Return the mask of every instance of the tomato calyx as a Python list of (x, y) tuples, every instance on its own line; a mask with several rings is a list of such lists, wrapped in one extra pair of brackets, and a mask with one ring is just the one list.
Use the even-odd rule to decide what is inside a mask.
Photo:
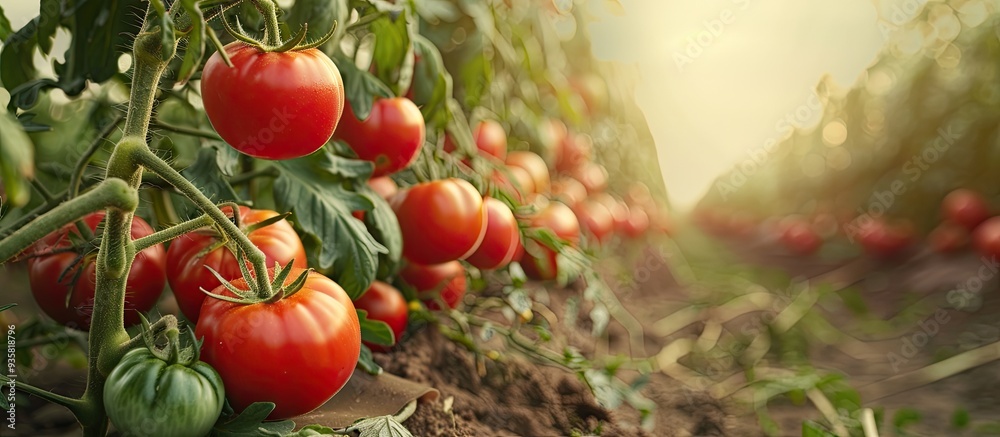
[(187, 367), (199, 361), (202, 342), (195, 337), (193, 329), (186, 329), (188, 346), (183, 346), (180, 337), (180, 331), (175, 320), (167, 322), (167, 327), (161, 334), (167, 338), (167, 343), (161, 347), (156, 344), (158, 330), (154, 329), (144, 315), (139, 314), (142, 328), (141, 333), (143, 342), (152, 355), (169, 364), (179, 364)]
[(233, 293), (236, 297), (227, 296), (213, 293), (202, 288), (204, 293), (211, 297), (233, 303), (245, 305), (260, 303), (274, 303), (280, 300), (291, 296), (303, 288), (307, 278), (312, 269), (306, 269), (290, 284), (284, 285), (286, 280), (293, 269), (295, 260), (293, 259), (283, 268), (279, 263), (275, 262), (274, 276), (270, 284), (271, 292), (259, 289), (256, 281), (251, 280), (253, 275), (247, 266), (247, 260), (245, 254), (237, 247), (236, 256), (242, 275), (246, 282), (248, 290), (241, 290), (210, 266), (205, 266), (219, 281), (226, 289)]
[[(308, 27), (308, 23), (303, 23), (298, 32), (289, 40), (282, 42), (280, 40), (280, 35), (273, 37), (271, 32), (265, 30), (265, 37), (269, 42), (262, 42), (248, 35), (242, 27), (237, 17), (234, 28), (224, 16), (222, 16), (221, 20), (227, 32), (237, 40), (254, 47), (263, 52), (279, 52), (298, 51), (316, 48), (330, 40), (335, 33), (339, 23), (335, 22), (327, 34), (312, 42), (304, 42), (307, 34)], [(225, 51), (221, 49), (220, 53), (226, 61), (226, 64), (232, 66)]]

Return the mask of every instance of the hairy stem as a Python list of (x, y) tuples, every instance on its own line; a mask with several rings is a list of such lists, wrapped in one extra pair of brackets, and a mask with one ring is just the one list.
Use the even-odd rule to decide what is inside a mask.
[(212, 225), (214, 223), (211, 217), (206, 214), (170, 227), (138, 239), (133, 240), (133, 244), (138, 252), (149, 247), (174, 239), (182, 235), (192, 231)]
[(83, 174), (88, 164), (110, 135), (123, 119), (123, 116), (117, 115), (114, 120), (104, 127), (92, 141), (78, 160), (71, 176), (66, 198), (70, 199), (78, 195)]
[(222, 141), (222, 138), (217, 133), (184, 126), (180, 126), (174, 125), (153, 119), (151, 122), (151, 127), (184, 135), (212, 140)]

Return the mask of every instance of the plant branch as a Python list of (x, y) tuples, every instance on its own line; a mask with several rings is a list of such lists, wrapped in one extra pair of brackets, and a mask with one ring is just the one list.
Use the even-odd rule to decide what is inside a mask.
[(195, 128), (174, 125), (154, 119), (149, 123), (151, 127), (167, 131), (199, 138), (222, 141), (222, 139), (216, 132), (202, 130)]
[(211, 217), (206, 214), (175, 225), (146, 236), (133, 240), (136, 252), (139, 252), (149, 247), (171, 240), (189, 232), (211, 225), (214, 223)]
[(44, 185), (40, 183), (37, 179), (33, 178), (29, 180), (31, 185), (35, 190), (39, 192), (39, 193), (45, 201), (51, 201), (54, 197)]
[(214, 220), (230, 240), (239, 245), (253, 266), (258, 290), (268, 295), (261, 298), (269, 297), (272, 293), (265, 263), (265, 256), (231, 220), (209, 199), (194, 185), (164, 161), (148, 149), (136, 149), (135, 158), (147, 169), (161, 177), (176, 188), (187, 197), (200, 209)]
[(112, 207), (124, 210), (134, 210), (138, 205), (138, 192), (121, 180), (115, 179), (110, 179), (104, 181), (94, 189), (73, 199), (66, 201), (22, 227), (7, 237), (0, 241), (0, 263), (5, 262), (50, 233), (55, 231), (65, 225), (77, 220), (90, 213), (108, 207)]
[[(41, 398), (47, 401), (66, 407), (75, 413), (86, 405), (82, 400), (66, 397), (22, 382), (14, 381), (14, 388), (21, 391)], [(7, 385), (11, 383), (11, 379), (5, 375), (0, 375), (0, 383)]]
[[(154, 339), (161, 334), (170, 329), (178, 329), (178, 319), (173, 314), (166, 314), (155, 322), (149, 325), (148, 331)], [(145, 343), (145, 333), (142, 332), (131, 338), (120, 347), (124, 351), (128, 351)]]

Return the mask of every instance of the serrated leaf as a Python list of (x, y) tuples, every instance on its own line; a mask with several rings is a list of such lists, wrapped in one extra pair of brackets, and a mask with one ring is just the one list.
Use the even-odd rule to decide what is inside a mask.
[(356, 309), (361, 327), (361, 334), (362, 340), (371, 343), (384, 346), (390, 346), (394, 345), (396, 341), (394, 333), (387, 323), (383, 321), (368, 319), (366, 310)]
[(30, 198), (31, 189), (28, 180), (34, 178), (34, 145), (19, 123), (11, 114), (0, 108), (0, 181), (3, 185), (3, 192), (8, 202), (15, 207), (23, 206)]
[(367, 418), (351, 426), (352, 429), (358, 432), (359, 437), (412, 437), (412, 434), (399, 422), (392, 416), (379, 416), (381, 417)]
[(358, 362), (358, 367), (359, 367), (366, 372), (372, 375), (380, 375), (384, 370), (374, 361), (372, 351), (366, 345), (362, 344)]
[(380, 196), (366, 183), (358, 184), (358, 192), (372, 202), (373, 206), (372, 210), (366, 211), (364, 223), (373, 237), (386, 248), (386, 253), (379, 254), (377, 278), (385, 279), (393, 275), (399, 270), (402, 253), (402, 239), (400, 227), (398, 220), (387, 201)]
[(15, 105), (16, 89), (20, 86), (34, 79), (37, 73), (34, 63), (34, 52), (37, 45), (36, 35), (38, 28), (38, 19), (29, 22), (5, 39), (0, 55), (0, 79), (5, 87), (11, 94), (11, 105)]
[(48, 55), (51, 51), (56, 30), (60, 23), (61, 9), (59, 0), (41, 0), (38, 20), (37, 43), (40, 50), (44, 55)]
[(388, 249), (377, 241), (368, 231), (363, 223), (351, 216), (352, 211), (373, 209), (372, 202), (362, 195), (344, 188), (345, 179), (365, 179), (373, 168), (369, 162), (337, 157), (324, 148), (318, 152), (303, 158), (275, 162), (282, 174), (274, 181), (275, 200), (280, 210), (294, 212), (298, 226), (304, 231), (303, 239), (312, 265), (329, 274), (354, 299), (366, 290), (374, 279), (378, 265), (378, 255), (388, 253)]
[(235, 437), (239, 436), (258, 437), (281, 435), (291, 432), (295, 426), (294, 421), (288, 420), (264, 422), (268, 415), (272, 412), (276, 404), (269, 402), (255, 402), (247, 407), (240, 413), (234, 417), (230, 415), (220, 418), (209, 435), (216, 437)]
[(316, 424), (308, 425), (293, 433), (281, 435), (284, 437), (311, 437), (334, 436), (338, 436), (343, 435), (337, 433), (331, 428)]
[(370, 114), (374, 100), (378, 97), (389, 98), (394, 96), (389, 87), (369, 72), (359, 69), (350, 58), (339, 55), (333, 58), (344, 80), (345, 95), (349, 105), (357, 118), (361, 120), (367, 119)]

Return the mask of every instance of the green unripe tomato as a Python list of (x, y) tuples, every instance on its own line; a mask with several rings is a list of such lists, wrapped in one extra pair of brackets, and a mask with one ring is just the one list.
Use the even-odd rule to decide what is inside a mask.
[(180, 363), (170, 363), (155, 356), (145, 347), (128, 352), (108, 377), (104, 390), (103, 397), (107, 414), (113, 424), (125, 436), (135, 436), (166, 437), (170, 436), (189, 437), (208, 435), (222, 411), (225, 395), (223, 383), (218, 373), (206, 363), (199, 361), (188, 366)]

